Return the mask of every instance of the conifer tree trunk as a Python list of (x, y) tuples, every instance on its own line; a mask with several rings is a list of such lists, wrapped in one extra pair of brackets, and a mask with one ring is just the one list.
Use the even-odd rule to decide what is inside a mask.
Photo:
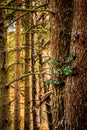
[(32, 39), (32, 44), (31, 57), (32, 71), (32, 111), (33, 125), (33, 130), (38, 130), (37, 121), (38, 121), (37, 118), (37, 112), (35, 108), (37, 103), (36, 104), (37, 96), (36, 83), (35, 69), (35, 57), (34, 59), (35, 55), (35, 50), (34, 39), (34, 35), (33, 33), (31, 37)]
[[(30, 110), (30, 84), (31, 86), (30, 81), (30, 77), (28, 76), (26, 77), (25, 78), (25, 91), (24, 89), (25, 93), (24, 91), (25, 95), (25, 101), (24, 106), (25, 104), (24, 109), (24, 130), (31, 130), (31, 124), (30, 119), (31, 121)], [(30, 51), (31, 43), (31, 38), (30, 29), (25, 35), (25, 74), (27, 74), (30, 70), (30, 59), (31, 55), (30, 57), (31, 53)], [(31, 12), (28, 12), (26, 16), (25, 17), (25, 22), (24, 20), (25, 24), (25, 31), (26, 33), (27, 29), (31, 27)], [(26, 8), (30, 8), (31, 4), (31, 0), (25, 0), (25, 6)]]
[[(64, 63), (65, 58), (69, 55), (69, 51), (71, 36), (72, 17), (72, 7), (73, 3), (72, 0), (50, 0), (50, 7), (53, 12), (50, 19), (51, 19), (51, 35), (50, 39), (51, 45), (52, 58), (55, 59), (55, 62), (60, 62), (60, 66), (62, 67)], [(61, 84), (61, 86), (56, 85), (52, 85), (52, 112), (53, 118), (52, 116), (53, 124), (53, 130), (64, 130), (64, 84)], [(59, 78), (56, 74), (52, 73), (52, 80), (54, 80)], [(52, 67), (56, 69), (56, 66), (55, 65)]]
[[(39, 89), (38, 87), (39, 91), (39, 100), (41, 100), (42, 94), (42, 86), (43, 88), (42, 79), (42, 71), (41, 73), (42, 65), (42, 55), (40, 51), (38, 52), (39, 56), (39, 62), (38, 60), (39, 64), (39, 72), (38, 79)], [(42, 112), (41, 107), (40, 105), (39, 113), (40, 125), (42, 122), (42, 118), (41, 117), (42, 115), (41, 112), (42, 114), (41, 110)], [(38, 37), (38, 42), (39, 44), (40, 39)], [(38, 46), (39, 46), (40, 45), (38, 45)], [(40, 47), (39, 48), (40, 50)]]
[[(6, 27), (5, 29), (6, 23), (5, 18), (6, 14), (5, 10), (0, 9), (0, 130), (10, 130), (10, 108), (9, 93), (9, 86), (6, 86), (6, 85), (8, 81), (7, 66), (7, 55), (6, 51), (8, 50), (6, 50), (7, 40), (7, 32)], [(3, 0), (0, 1), (1, 2), (3, 2)]]
[[(15, 88), (15, 96), (14, 94), (15, 98), (14, 111), (14, 130), (20, 130), (20, 80), (19, 80), (17, 81), (16, 81), (14, 86)], [(15, 59), (16, 57), (15, 62), (16, 62), (15, 69), (15, 78), (19, 78), (20, 76), (20, 51), (21, 37), (20, 32), (21, 34), (21, 19), (18, 19), (16, 22), (16, 46), (15, 44), (16, 51), (16, 55)], [(20, 17), (21, 13), (22, 12), (16, 12), (16, 16), (17, 18)], [(21, 0), (17, 2), (19, 3), (20, 5)]]
[[(40, 41), (42, 42), (38, 44), (40, 44), (39, 47), (39, 51), (40, 49), (39, 54), (39, 72), (40, 70), (39, 79), (39, 86), (40, 96), (39, 94), (40, 101), (42, 96), (42, 95), (46, 93), (51, 90), (49, 85), (45, 85), (44, 81), (42, 80), (45, 78), (50, 76), (47, 74), (45, 74), (41, 71), (47, 69), (48, 67), (47, 62), (46, 62), (43, 64), (44, 61), (42, 60), (44, 59), (43, 56), (44, 50), (43, 48), (41, 52), (40, 48), (41, 50), (41, 44), (43, 46), (45, 44), (45, 40), (43, 36), (45, 34), (41, 34), (40, 36), (39, 34), (39, 43)], [(40, 122), (41, 124), (45, 124), (46, 120), (45, 118), (43, 118), (45, 119), (41, 118), (45, 116), (47, 118), (48, 126), (49, 129), (52, 130), (53, 130), (52, 125), (52, 118), (51, 107), (50, 103), (51, 105), (51, 100), (50, 96), (46, 99), (46, 103), (41, 105), (40, 108)], [(45, 25), (44, 25), (46, 21), (45, 20), (45, 14), (43, 14), (42, 17), (41, 21), (42, 23), (43, 28), (45, 28)], [(43, 111), (45, 110), (42, 108), (45, 108), (47, 113), (45, 114)], [(50, 42), (49, 43), (50, 45)]]
[[(31, 31), (31, 61), (32, 75), (32, 117), (33, 121), (32, 119), (33, 123), (32, 121), (33, 125), (33, 130), (38, 130), (38, 122), (37, 124), (38, 120), (37, 115), (37, 111), (35, 107), (36, 107), (37, 103), (36, 99), (37, 101), (37, 95), (36, 80), (35, 70), (37, 69), (35, 69), (36, 65), (35, 62), (36, 64), (35, 59), (36, 52), (35, 41), (35, 35), (33, 29)], [(32, 13), (32, 19), (31, 17), (32, 21), (32, 26), (34, 26), (35, 22), (35, 13)], [(31, 3), (33, 7), (35, 4), (36, 3), (32, 1), (34, 0), (31, 0)]]
[(67, 79), (66, 88), (66, 105), (65, 114), (66, 112), (65, 121), (65, 130), (86, 130), (87, 128), (87, 1), (85, 0), (74, 0), (74, 15), (72, 31), (72, 35), (70, 51), (71, 54), (76, 54), (76, 58), (73, 62), (71, 66), (72, 66), (74, 72), (73, 76), (69, 76)]
[[(38, 62), (39, 66), (38, 65), (39, 73), (38, 78), (38, 82), (39, 86), (38, 84), (39, 88), (38, 86), (39, 92), (39, 100), (41, 101), (42, 96), (44, 93), (44, 87), (43, 80), (44, 78), (42, 73), (43, 67), (43, 63), (42, 65), (43, 60), (42, 55), (43, 55), (41, 49), (41, 45), (44, 45), (44, 40), (42, 34), (39, 34), (38, 37), (38, 58), (39, 58)], [(42, 104), (43, 105), (40, 105), (39, 111), (39, 115), (40, 119), (39, 117), (40, 121), (40, 124), (43, 124), (44, 120), (42, 117), (43, 117), (43, 110), (45, 109), (42, 109), (46, 107)], [(40, 19), (39, 24), (44, 23), (44, 14), (43, 17)], [(42, 24), (42, 26), (43, 26), (43, 25)]]
[[(53, 130), (52, 120), (52, 116), (51, 103), (51, 96), (49, 96), (46, 100), (46, 106), (47, 116), (48, 126), (49, 130)], [(47, 87), (44, 83), (44, 87), (45, 93), (49, 91), (47, 90), (50, 90), (50, 86)]]

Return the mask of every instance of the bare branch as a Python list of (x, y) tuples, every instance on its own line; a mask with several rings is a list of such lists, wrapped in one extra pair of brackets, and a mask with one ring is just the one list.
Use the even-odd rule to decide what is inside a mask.
[(45, 93), (40, 101), (37, 105), (36, 107), (38, 107), (42, 105), (52, 93), (52, 91), (47, 91), (49, 92)]

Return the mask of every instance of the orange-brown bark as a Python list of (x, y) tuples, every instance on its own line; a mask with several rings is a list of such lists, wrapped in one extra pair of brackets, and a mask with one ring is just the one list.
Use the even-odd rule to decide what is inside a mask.
[[(18, 19), (16, 22), (16, 37), (15, 35), (16, 39), (15, 48), (16, 48), (16, 52), (15, 63), (16, 61), (15, 70), (15, 79), (20, 77), (20, 50), (21, 38), (21, 34), (20, 36), (21, 32), (21, 19)], [(14, 129), (16, 130), (20, 130), (20, 80), (16, 80), (18, 81), (15, 81), (15, 86), (14, 84), (15, 88), (14, 91), (15, 89), (15, 96), (14, 94), (15, 98), (14, 111)], [(16, 12), (16, 17), (19, 18), (21, 14), (21, 12)], [(20, 0), (20, 2), (18, 1), (20, 4), (21, 0)]]
[(66, 100), (65, 121), (65, 130), (74, 130), (72, 129), (79, 130), (86, 130), (87, 128), (87, 93), (87, 8), (87, 1), (85, 0), (75, 0), (74, 3), (74, 17), (73, 21), (72, 36), (70, 51), (71, 55), (72, 53), (76, 53), (76, 58), (74, 62), (73, 60), (72, 66), (74, 73), (74, 75), (67, 78), (66, 89)]

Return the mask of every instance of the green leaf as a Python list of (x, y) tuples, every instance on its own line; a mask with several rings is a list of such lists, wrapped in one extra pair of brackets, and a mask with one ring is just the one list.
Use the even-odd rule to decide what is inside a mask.
[(66, 57), (65, 63), (69, 63), (73, 61), (74, 59), (75, 61), (76, 55), (77, 54), (74, 54), (70, 55), (67, 59)]
[(64, 70), (63, 71), (65, 76), (71, 75), (73, 72), (70, 66), (65, 66)]
[(43, 80), (46, 85), (50, 85), (52, 81), (49, 79), (45, 79)]
[(54, 79), (52, 82), (53, 85), (60, 85), (61, 83), (62, 82), (58, 79)]
[(56, 61), (52, 63), (56, 66), (60, 65), (60, 63)]
[(53, 58), (49, 60), (48, 63), (49, 65), (53, 65), (56, 66), (60, 65), (60, 62), (59, 62), (55, 60), (57, 59)]
[(57, 73), (57, 74), (62, 75), (62, 70), (63, 69), (60, 68), (56, 69)]
[(52, 71), (53, 73), (58, 75), (62, 75), (62, 69), (61, 68), (55, 69), (57, 68), (53, 68)]

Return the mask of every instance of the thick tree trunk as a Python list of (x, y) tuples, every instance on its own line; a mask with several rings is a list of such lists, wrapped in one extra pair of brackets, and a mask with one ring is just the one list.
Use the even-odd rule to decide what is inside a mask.
[[(7, 58), (6, 50), (7, 38), (7, 30), (5, 28), (6, 24), (5, 19), (5, 10), (0, 9), (0, 130), (10, 130), (10, 121), (9, 119), (10, 115), (10, 111), (9, 106), (10, 108), (9, 95), (9, 86), (6, 86), (6, 85), (8, 81), (7, 67), (6, 66), (7, 62), (6, 64)], [(0, 2), (4, 2), (2, 0)]]
[[(50, 37), (51, 46), (52, 58), (55, 58), (55, 61), (59, 61), (61, 65), (61, 67), (64, 63), (65, 58), (69, 55), (70, 42), (71, 38), (71, 34), (72, 18), (72, 10), (73, 4), (72, 0), (68, 1), (70, 0), (50, 0), (50, 6), (52, 7), (50, 7), (53, 12), (53, 14), (51, 16), (51, 39)], [(64, 118), (64, 93), (63, 95), (64, 90), (64, 86), (62, 84), (59, 88), (59, 86), (52, 86), (52, 103), (53, 101), (52, 106), (53, 123), (53, 130), (64, 130), (64, 126), (63, 122)], [(57, 79), (59, 78), (54, 74), (52, 74), (52, 80)], [(53, 67), (56, 69), (54, 65)]]
[[(15, 42), (16, 46), (15, 44), (16, 52), (15, 63), (16, 61), (15, 70), (15, 78), (19, 78), (20, 76), (20, 50), (21, 38), (21, 34), (20, 36), (21, 32), (21, 19), (18, 19), (16, 22), (16, 44)], [(14, 85), (15, 89), (14, 88), (15, 92), (15, 97), (14, 112), (14, 129), (16, 130), (20, 130), (20, 80), (16, 81)], [(21, 13), (22, 12), (16, 12), (16, 16), (17, 18), (20, 17)], [(18, 1), (19, 3), (22, 1)]]
[(87, 93), (87, 1), (85, 0), (74, 0), (74, 17), (73, 21), (72, 36), (70, 51), (71, 55), (72, 53), (76, 54), (76, 58), (74, 62), (73, 60), (72, 66), (74, 73), (74, 75), (67, 78), (66, 89), (66, 98), (65, 121), (65, 130), (86, 130), (87, 128)]

